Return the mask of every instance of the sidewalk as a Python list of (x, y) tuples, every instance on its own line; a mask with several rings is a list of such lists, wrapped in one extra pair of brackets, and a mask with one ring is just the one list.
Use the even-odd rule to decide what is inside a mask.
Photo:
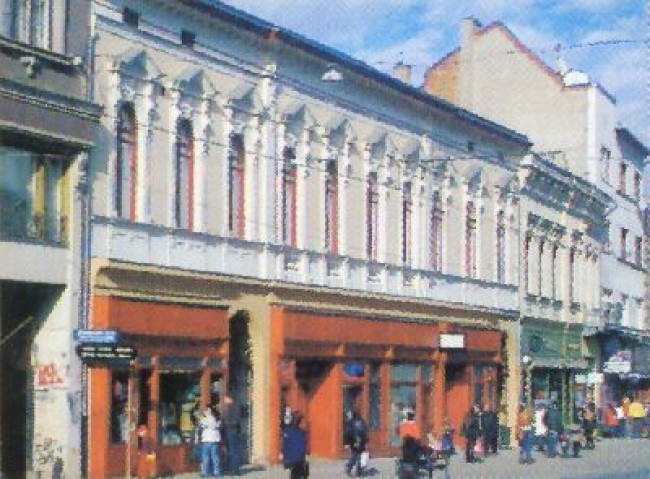
[[(477, 464), (465, 464), (462, 454), (453, 455), (447, 474), (443, 471), (438, 470), (434, 472), (434, 478), (477, 479), (539, 478), (544, 479), (610, 479), (615, 478), (638, 479), (646, 479), (650, 477), (650, 440), (609, 439), (598, 442), (595, 450), (582, 452), (580, 458), (547, 458), (540, 453), (534, 453), (535, 462), (531, 465), (522, 465), (518, 463), (518, 450), (501, 450), (498, 455), (486, 458), (484, 462)], [(330, 461), (311, 458), (309, 462), (311, 472), (310, 479), (345, 479), (344, 468), (345, 461), (341, 460)], [(288, 479), (289, 473), (280, 466), (262, 467), (255, 468), (247, 466), (240, 477), (247, 479)], [(395, 479), (395, 458), (370, 458), (371, 477), (377, 479)], [(176, 477), (184, 479), (200, 479), (200, 474), (185, 474)], [(424, 473), (421, 478), (427, 478)]]

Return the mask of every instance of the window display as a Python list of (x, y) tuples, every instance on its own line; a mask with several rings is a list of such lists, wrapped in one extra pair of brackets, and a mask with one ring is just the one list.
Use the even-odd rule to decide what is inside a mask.
[(160, 443), (164, 445), (176, 445), (190, 439), (193, 427), (191, 413), (200, 395), (200, 372), (161, 372), (160, 377), (159, 436)]
[(110, 436), (111, 442), (116, 443), (125, 442), (127, 437), (127, 431), (128, 427), (127, 422), (128, 383), (128, 371), (114, 371), (112, 375), (111, 400), (110, 425)]
[(405, 419), (408, 412), (416, 412), (417, 367), (416, 364), (399, 363), (391, 365), (391, 381), (390, 396), (391, 400), (390, 423), (389, 433), (390, 435), (390, 444), (398, 447), (401, 443), (398, 433), (400, 423)]

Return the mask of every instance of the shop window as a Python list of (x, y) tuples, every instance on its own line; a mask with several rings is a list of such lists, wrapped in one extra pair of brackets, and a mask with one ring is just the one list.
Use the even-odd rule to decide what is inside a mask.
[(194, 150), (193, 145), (194, 141), (191, 121), (185, 119), (181, 119), (178, 124), (176, 143), (175, 168), (175, 226), (192, 232), (193, 226), (194, 181)]
[(352, 411), (361, 414), (361, 408), (362, 386), (359, 385), (345, 384), (342, 390), (343, 405), (342, 412), (342, 441), (345, 441), (344, 436), (347, 422), (349, 419), (349, 415)]
[(228, 188), (229, 186), (228, 222), (229, 232), (233, 235), (240, 238), (244, 236), (244, 224), (245, 219), (244, 212), (245, 159), (244, 139), (242, 135), (233, 135), (230, 142)]
[(151, 405), (151, 388), (152, 370), (140, 370), (138, 384), (138, 398), (139, 402), (138, 407), (138, 425), (143, 424), (149, 424), (149, 418), (152, 410)]
[(412, 244), (413, 240), (412, 235), (412, 212), (413, 208), (412, 191), (412, 185), (409, 181), (403, 184), (402, 197), (402, 263), (405, 265), (410, 265), (412, 260)]
[(380, 428), (381, 408), (380, 370), (380, 363), (371, 363), (370, 368), (369, 399), (369, 412), (368, 425), (370, 430), (376, 430)]
[(412, 412), (416, 413), (417, 369), (417, 364), (399, 363), (391, 364), (390, 411), (390, 417), (389, 440), (391, 445), (396, 447), (400, 445), (401, 443), (398, 433), (400, 423), (405, 419), (408, 412)]
[(164, 445), (174, 445), (181, 444), (184, 438), (191, 434), (191, 423), (184, 414), (190, 406), (195, 404), (196, 398), (200, 396), (200, 372), (161, 372), (159, 381), (160, 385), (159, 397), (160, 397), (158, 434), (159, 442)]
[(422, 393), (423, 402), (422, 403), (422, 414), (421, 418), (423, 426), (421, 430), (425, 433), (433, 429), (433, 408), (434, 404), (433, 399), (433, 389), (434, 385), (433, 380), (433, 366), (430, 364), (423, 364), (420, 368), (421, 375)]
[(338, 252), (338, 171), (336, 161), (329, 161), (327, 168), (327, 174), (325, 186), (325, 249), (330, 254), (335, 256)]
[(110, 440), (114, 443), (126, 442), (128, 428), (127, 419), (128, 387), (128, 371), (112, 371), (111, 390), (110, 423)]

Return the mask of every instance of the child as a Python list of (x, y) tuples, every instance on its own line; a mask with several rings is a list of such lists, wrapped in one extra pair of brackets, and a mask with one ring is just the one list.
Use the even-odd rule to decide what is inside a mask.
[(148, 479), (156, 476), (156, 460), (155, 445), (152, 439), (149, 437), (148, 428), (145, 424), (140, 424), (136, 430), (138, 438), (137, 448), (138, 454), (138, 464), (137, 475), (138, 479)]

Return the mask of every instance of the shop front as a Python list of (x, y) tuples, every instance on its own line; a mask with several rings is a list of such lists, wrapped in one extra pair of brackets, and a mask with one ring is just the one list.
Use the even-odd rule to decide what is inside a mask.
[(335, 458), (344, 455), (343, 436), (347, 412), (357, 411), (368, 424), (371, 451), (377, 455), (396, 454), (402, 444), (397, 434), (399, 425), (412, 410), (424, 433), (433, 430), (440, 431), (446, 419), (451, 421), (458, 429), (473, 400), (496, 402), (496, 381), (501, 332), (456, 330), (465, 340), (455, 353), (439, 346), (440, 332), (448, 329), (446, 324), (429, 321), (412, 321), (322, 314), (314, 312), (292, 310), (277, 306), (272, 310), (272, 368), (271, 409), (277, 418), (278, 430), (271, 432), (271, 458), (279, 451), (280, 423), (284, 408), (288, 406), (304, 414), (311, 454), (318, 457)]
[(522, 323), (521, 344), (522, 372), (522, 401), (534, 407), (555, 402), (562, 413), (565, 422), (572, 422), (576, 420), (577, 408), (588, 400), (590, 392), (584, 381), (576, 380), (576, 376), (583, 376), (588, 370), (588, 361), (583, 355), (583, 347), (582, 326), (541, 320), (523, 319)]
[(637, 397), (642, 400), (650, 400), (650, 342), (641, 338), (632, 338), (622, 335), (611, 333), (602, 337), (602, 372), (604, 376), (604, 383), (601, 392), (602, 404), (612, 403), (617, 405), (626, 394), (630, 398)]
[(196, 409), (209, 404), (219, 404), (227, 381), (227, 369), (229, 322), (226, 309), (222, 308), (144, 301), (108, 296), (96, 296), (93, 303), (93, 325), (95, 329), (118, 330), (121, 343), (134, 347), (138, 356), (130, 365), (116, 368), (96, 367), (89, 368), (89, 476), (95, 478), (124, 476), (128, 468), (134, 474), (137, 468), (137, 438), (134, 433), (136, 426), (146, 425), (156, 450), (158, 475), (162, 476), (197, 470), (199, 466), (192, 454), (193, 414)]

